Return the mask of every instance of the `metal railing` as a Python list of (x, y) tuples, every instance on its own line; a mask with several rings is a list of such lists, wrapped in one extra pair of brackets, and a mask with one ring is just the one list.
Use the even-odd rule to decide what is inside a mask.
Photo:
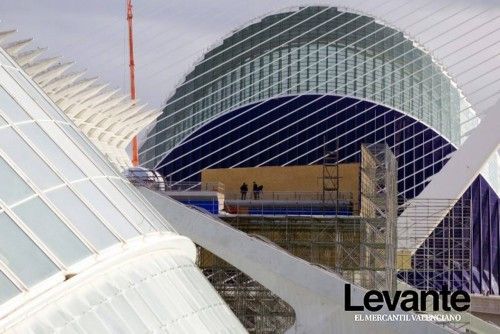
[(213, 191), (221, 193), (224, 193), (224, 184), (220, 182), (185, 182), (165, 181), (165, 191)]
[[(225, 192), (225, 200), (256, 200), (279, 201), (311, 201), (328, 202), (332, 203), (337, 199), (335, 192), (332, 197), (330, 194), (325, 197), (324, 192), (310, 192), (304, 191), (300, 192), (290, 191), (261, 191), (256, 193), (250, 190), (243, 196), (242, 192)], [(338, 200), (353, 201), (353, 192), (339, 192)]]
[(219, 199), (215, 197), (204, 199), (193, 193), (204, 191), (216, 192), (224, 195), (224, 212), (231, 214), (238, 214), (259, 215), (263, 216), (272, 215), (307, 216), (327, 216), (338, 215), (345, 216), (356, 215), (359, 209), (354, 200), (353, 192), (342, 192), (326, 195), (322, 192), (260, 191), (256, 193), (248, 191), (245, 196), (240, 192), (225, 192), (224, 184), (219, 182), (177, 182), (171, 181), (159, 182), (155, 179), (151, 179), (128, 177), (135, 186), (142, 186), (154, 190), (164, 192), (183, 192), (182, 197), (176, 199), (187, 205), (199, 207), (213, 214), (219, 213)]

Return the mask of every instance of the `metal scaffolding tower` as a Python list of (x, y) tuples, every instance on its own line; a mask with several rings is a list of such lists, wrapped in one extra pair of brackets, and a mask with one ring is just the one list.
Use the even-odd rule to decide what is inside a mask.
[(292, 326), (295, 320), (295, 314), (293, 308), (256, 281), (206, 250), (198, 246), (198, 265), (201, 267), (204, 274), (250, 333), (283, 333)]
[[(412, 235), (398, 243), (396, 226), (398, 212), (397, 189), (397, 165), (395, 157), (387, 145), (363, 145), (361, 149), (360, 188), (360, 205), (352, 215), (279, 215), (273, 216), (241, 214), (219, 216), (228, 224), (254, 237), (275, 245), (304, 260), (341, 275), (345, 280), (368, 289), (393, 291), (399, 286), (421, 290), (440, 289), (445, 285), (451, 288), (470, 286), (470, 244), (470, 207), (466, 200), (456, 204), (439, 226), (427, 239), (417, 252), (413, 253), (403, 245), (413, 245)], [(294, 323), (294, 313), (292, 308), (257, 282), (207, 251), (199, 247), (199, 266), (245, 326), (252, 333), (283, 333)], [(449, 207), (450, 203), (428, 200), (419, 203), (431, 213), (436, 206)], [(407, 224), (413, 224), (417, 219), (424, 229), (427, 221), (432, 224), (432, 216), (425, 216), (408, 219)], [(336, 174), (326, 174), (334, 185), (339, 183)], [(325, 191), (339, 189), (325, 187)]]
[(338, 145), (336, 144), (335, 150), (331, 151), (327, 150), (326, 146), (324, 147), (322, 175), (322, 195), (323, 203), (325, 207), (333, 205), (338, 213), (339, 203), (340, 181), (341, 177), (338, 161)]
[(387, 145), (382, 144), (374, 145), (361, 145), (361, 204), (360, 215), (364, 222), (363, 235), (360, 245), (362, 249), (361, 256), (362, 275), (360, 285), (372, 289), (385, 289), (391, 291), (396, 289), (396, 278), (397, 218), (397, 160)]

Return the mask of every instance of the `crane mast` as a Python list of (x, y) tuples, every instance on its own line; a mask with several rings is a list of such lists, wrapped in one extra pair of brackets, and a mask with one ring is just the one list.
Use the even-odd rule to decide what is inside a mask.
[[(129, 52), (129, 60), (130, 82), (130, 96), (133, 102), (136, 98), (135, 85), (135, 66), (134, 59), (133, 36), (133, 23), (132, 0), (127, 0), (127, 16), (128, 30)], [(134, 136), (132, 140), (132, 166), (139, 166), (138, 145), (138, 141), (137, 136)]]

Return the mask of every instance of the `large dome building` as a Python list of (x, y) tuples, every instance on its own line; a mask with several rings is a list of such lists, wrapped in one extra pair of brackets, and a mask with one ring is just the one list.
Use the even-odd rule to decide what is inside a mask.
[[(144, 166), (157, 170), (173, 182), (200, 181), (202, 171), (211, 168), (253, 167), (322, 164), (326, 151), (338, 149), (338, 162), (360, 162), (360, 144), (386, 143), (396, 156), (398, 164), (398, 197), (404, 201), (417, 197), (479, 123), (474, 111), (454, 81), (428, 51), (402, 32), (380, 20), (358, 12), (336, 7), (300, 7), (267, 16), (236, 31), (206, 53), (167, 100), (166, 106), (140, 151), (140, 159)], [(498, 256), (498, 234), (485, 231), (498, 229), (498, 195), (495, 191), (499, 178), (498, 157), (489, 163), (489, 175), (479, 175), (464, 195), (471, 201), (474, 236), (474, 291), (498, 294), (499, 271), (494, 259)], [(479, 244), (482, 239), (489, 246), (481, 251)]]
[(404, 197), (413, 198), (422, 188), (425, 180), (440, 169), (446, 157), (460, 144), (464, 134), (475, 125), (474, 121), (461, 124), (475, 114), (456, 85), (429, 53), (401, 32), (371, 17), (337, 8), (304, 7), (266, 17), (235, 32), (216, 47), (207, 52), (171, 97), (141, 150), (141, 160), (144, 165), (158, 169), (175, 180), (196, 180), (201, 170), (208, 167), (233, 167), (240, 166), (306, 164), (320, 163), (325, 144), (337, 142), (344, 162), (357, 159), (361, 142), (371, 143), (386, 141), (393, 147), (400, 164), (399, 190)]

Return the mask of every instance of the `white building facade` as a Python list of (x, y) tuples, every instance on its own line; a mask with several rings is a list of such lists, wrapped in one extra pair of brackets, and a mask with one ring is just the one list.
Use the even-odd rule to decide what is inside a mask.
[(17, 64), (4, 50), (0, 49), (0, 314), (0, 333), (43, 333), (47, 332), (82, 333), (105, 333), (172, 332), (181, 333), (246, 332), (243, 327), (194, 264), (196, 254), (194, 244), (187, 238), (178, 235), (173, 229), (117, 171), (64, 113)]

